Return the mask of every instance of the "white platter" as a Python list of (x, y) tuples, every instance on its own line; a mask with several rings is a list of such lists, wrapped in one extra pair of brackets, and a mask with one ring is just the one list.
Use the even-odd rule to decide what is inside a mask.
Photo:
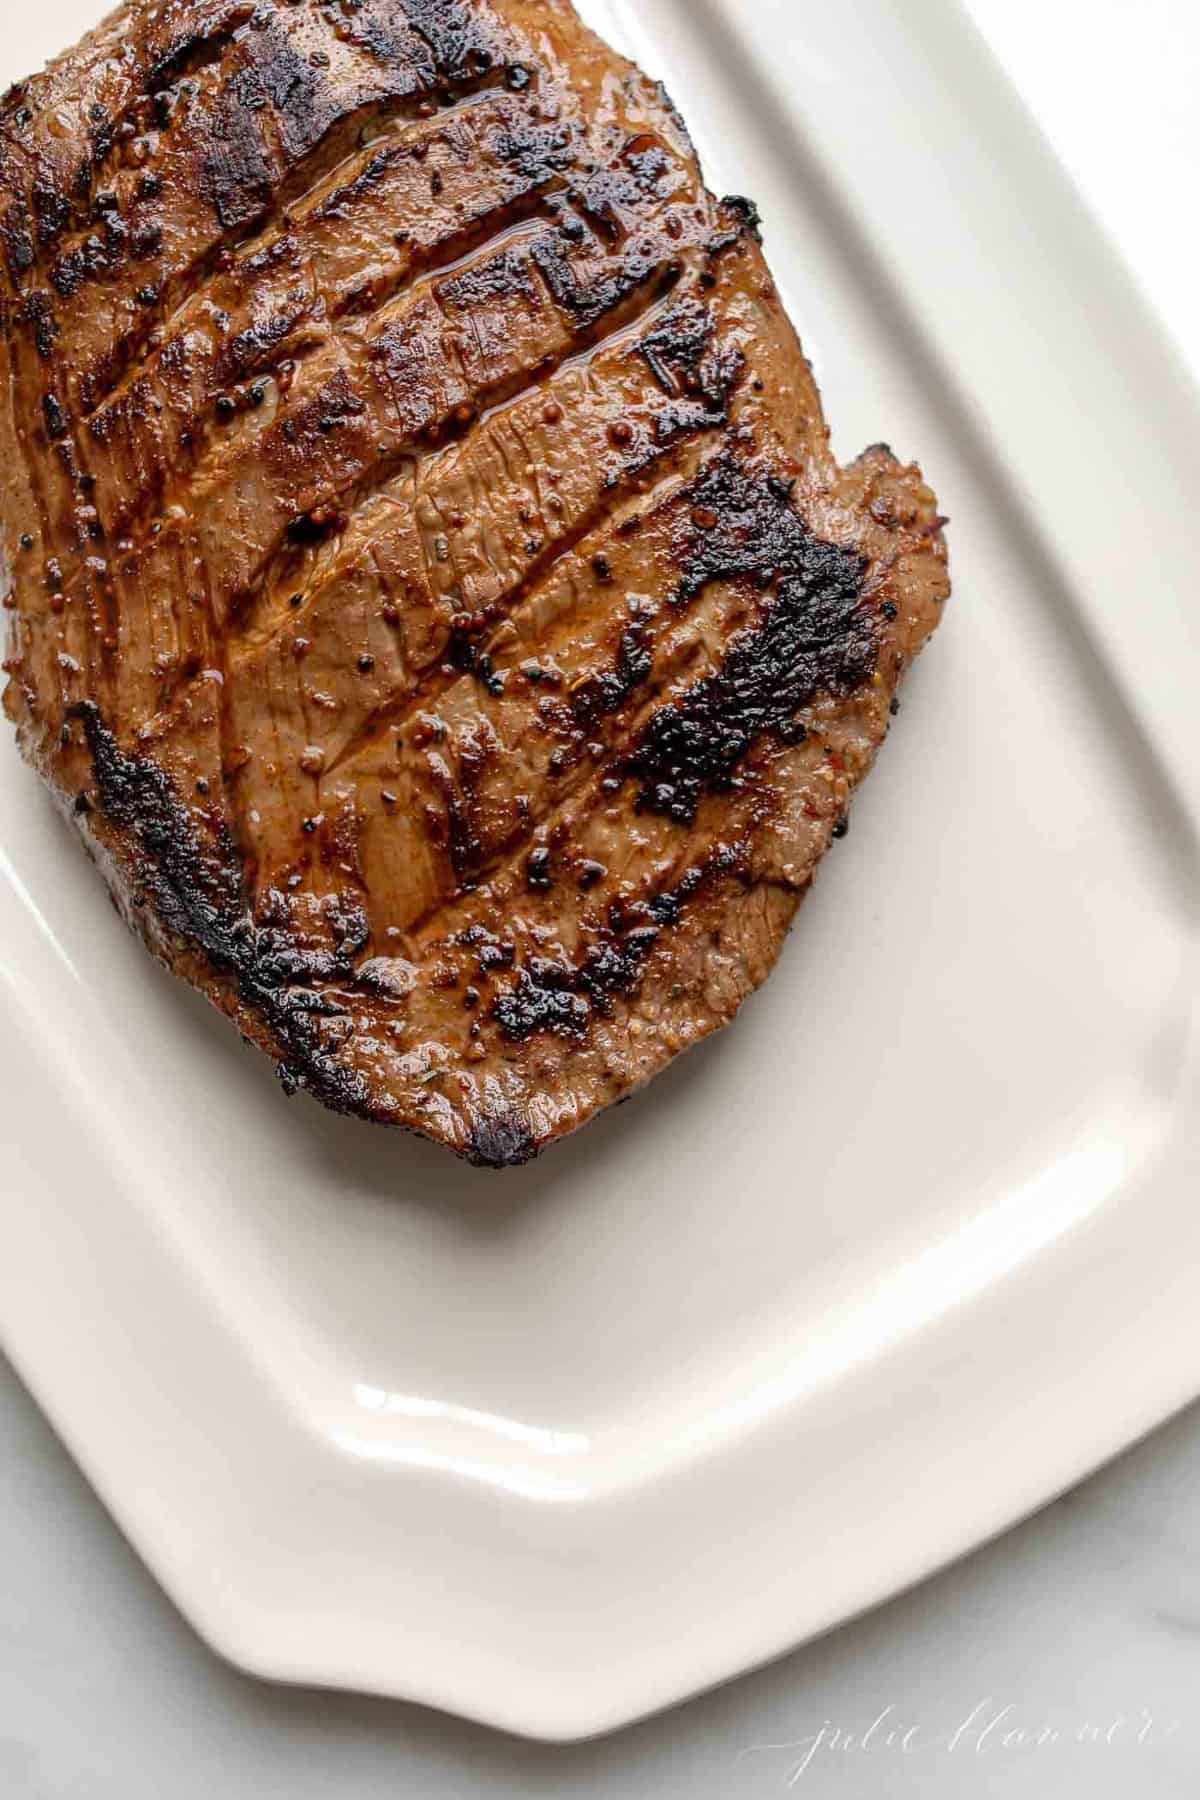
[[(196, 1628), (235, 1663), (272, 1677), (402, 1695), (548, 1740), (597, 1734), (750, 1667), (912, 1582), (1046, 1500), (1200, 1391), (1200, 1065), (1196, 1032), (1199, 756), (1195, 504), (1200, 408), (1186, 375), (961, 11), (944, 0), (593, 0), (587, 14), (670, 83), (720, 186), (756, 194), (772, 259), (815, 361), (843, 454), (881, 437), (921, 459), (951, 515), (956, 598), (884, 755), (770, 985), (731, 1031), (534, 1169), (499, 1178), (282, 1097), (268, 1065), (143, 956), (7, 743), (0, 761), (0, 958), (4, 1155), (0, 1325), (9, 1352), (130, 1538)], [(91, 22), (93, 0), (46, 0), (7, 23), (0, 60), (14, 78)]]

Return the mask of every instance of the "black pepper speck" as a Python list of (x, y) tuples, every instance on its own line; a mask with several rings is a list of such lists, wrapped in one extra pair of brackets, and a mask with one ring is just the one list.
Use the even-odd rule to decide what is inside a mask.
[(526, 866), (526, 879), (530, 888), (536, 890), (547, 890), (552, 887), (551, 866), (551, 858), (549, 850), (544, 848), (537, 848), (530, 853)]

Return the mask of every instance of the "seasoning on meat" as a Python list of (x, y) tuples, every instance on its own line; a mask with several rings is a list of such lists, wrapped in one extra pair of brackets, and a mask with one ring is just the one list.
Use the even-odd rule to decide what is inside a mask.
[(754, 206), (707, 193), (683, 124), (662, 90), (584, 29), (567, 0), (129, 0), (74, 49), (0, 102), (0, 568), (7, 611), (5, 707), (21, 743), (98, 860), (125, 915), (153, 950), (277, 1060), (284, 1083), (343, 1111), (417, 1130), (482, 1165), (519, 1164), (628, 1093), (731, 1017), (771, 970), (794, 914), (891, 724), (900, 678), (936, 625), (948, 588), (942, 518), (921, 474), (878, 445), (844, 468), (833, 459), (816, 386), (765, 265)]

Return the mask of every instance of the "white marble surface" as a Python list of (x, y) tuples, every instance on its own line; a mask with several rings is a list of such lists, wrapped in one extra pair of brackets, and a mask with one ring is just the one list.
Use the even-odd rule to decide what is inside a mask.
[[(7, 1366), (0, 1364), (0, 1800), (373, 1800), (411, 1794), (445, 1800), (460, 1796), (744, 1800), (792, 1791), (919, 1800), (1103, 1800), (1200, 1794), (1200, 1408), (1171, 1425), (1067, 1499), (927, 1586), (779, 1664), (606, 1743), (559, 1750), (529, 1746), (401, 1705), (263, 1687), (220, 1665), (182, 1624), (115, 1530)], [(1108, 230), (1118, 240), (1194, 370), (1200, 371), (1200, 281), (1191, 220), (1200, 169), (1200, 7), (1188, 0), (967, 0)]]

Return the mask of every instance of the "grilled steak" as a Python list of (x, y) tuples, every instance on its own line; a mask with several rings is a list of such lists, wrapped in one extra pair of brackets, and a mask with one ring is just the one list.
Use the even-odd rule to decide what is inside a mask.
[(154, 951), (278, 1061), (284, 1081), (343, 1111), (416, 1129), (483, 1165), (518, 1164), (632, 1090), (732, 1016), (771, 969), (800, 899), (887, 731), (899, 679), (934, 627), (948, 590), (941, 518), (920, 473), (878, 446), (844, 469), (832, 458), (818, 393), (761, 254), (754, 207), (707, 193), (683, 125), (663, 92), (584, 29), (566, 0), (130, 0), (71, 52), (0, 102), (0, 496), (8, 631), (6, 708), (23, 749), (70, 813), (125, 915)]

